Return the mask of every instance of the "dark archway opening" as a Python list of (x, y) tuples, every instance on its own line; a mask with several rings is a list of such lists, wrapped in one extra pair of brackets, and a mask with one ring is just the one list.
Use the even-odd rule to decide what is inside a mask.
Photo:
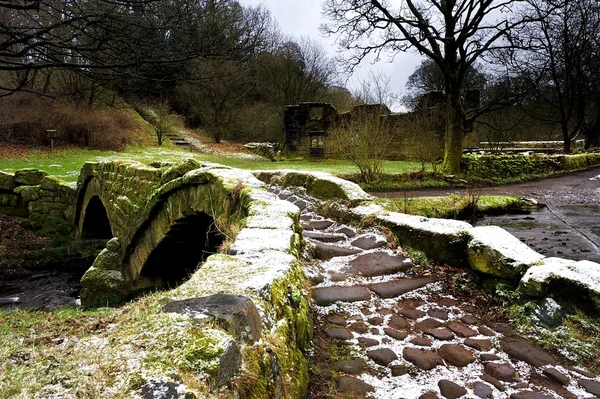
[(144, 266), (141, 273), (144, 277), (159, 278), (164, 282), (166, 287), (174, 287), (187, 279), (207, 257), (216, 252), (223, 241), (223, 237), (215, 227), (213, 218), (204, 213), (197, 213), (176, 220), (164, 238), (151, 253)]
[(90, 200), (86, 209), (84, 219), (81, 238), (86, 239), (103, 239), (107, 240), (113, 237), (112, 231), (105, 207), (98, 196), (93, 196)]

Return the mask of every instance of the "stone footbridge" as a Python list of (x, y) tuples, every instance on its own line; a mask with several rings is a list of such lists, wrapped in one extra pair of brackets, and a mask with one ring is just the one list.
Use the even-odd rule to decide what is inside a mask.
[[(520, 281), (520, 291), (534, 297), (545, 297), (548, 291), (571, 290), (600, 308), (600, 266), (591, 262), (577, 262), (545, 257), (536, 253), (502, 229), (493, 226), (475, 227), (460, 221), (435, 219), (389, 212), (378, 205), (355, 184), (323, 174), (286, 171), (252, 173), (190, 159), (178, 164), (156, 162), (148, 166), (127, 160), (84, 164), (76, 186), (63, 184), (43, 174), (28, 173), (0, 174), (1, 206), (14, 208), (23, 216), (45, 213), (74, 223), (76, 238), (106, 240), (107, 244), (81, 280), (83, 304), (87, 306), (114, 305), (147, 291), (178, 286), (162, 313), (180, 313), (193, 323), (198, 313), (223, 322), (232, 338), (227, 341), (217, 368), (211, 368), (211, 383), (223, 385), (241, 370), (242, 363), (260, 378), (251, 389), (260, 389), (261, 395), (251, 397), (305, 397), (308, 384), (308, 368), (306, 356), (311, 345), (312, 329), (300, 258), (307, 239), (302, 238), (301, 213), (314, 198), (321, 199), (313, 205), (338, 221), (384, 228), (403, 246), (423, 251), (435, 263), (473, 269), (487, 275)], [(349, 289), (365, 296), (357, 299), (346, 295), (347, 285), (314, 287), (313, 294), (317, 306), (343, 306), (356, 302), (387, 297), (377, 292), (377, 281)], [(342, 329), (333, 331), (352, 339), (359, 339), (345, 329), (355, 324), (348, 314), (340, 314), (337, 321)], [(379, 364), (394, 365), (395, 358), (388, 350), (365, 355)], [(390, 313), (369, 316), (372, 330), (391, 321)], [(459, 334), (450, 327), (438, 325), (425, 330), (430, 334)], [(367, 393), (378, 387), (373, 381), (362, 382), (344, 378)], [(400, 352), (409, 363), (411, 350), (392, 348), (396, 357)], [(333, 249), (327, 243), (317, 245), (317, 253), (328, 253)], [(268, 192), (271, 187), (289, 188), (288, 192)], [(405, 320), (405, 328), (417, 330), (416, 325)], [(226, 302), (227, 313), (214, 304)], [(242, 304), (244, 308), (231, 309), (231, 303)], [(457, 308), (460, 318), (470, 315)], [(379, 359), (380, 352), (393, 360)], [(163, 380), (172, 385), (170, 377), (165, 375)], [(418, 308), (419, 312), (429, 312), (430, 308)], [(220, 245), (224, 254), (215, 254)], [(161, 313), (152, 317), (161, 321)], [(257, 351), (251, 358), (249, 351)]]

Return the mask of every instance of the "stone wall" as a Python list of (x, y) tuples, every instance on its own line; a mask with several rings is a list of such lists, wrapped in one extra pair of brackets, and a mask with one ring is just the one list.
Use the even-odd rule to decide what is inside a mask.
[(27, 218), (34, 218), (39, 221), (43, 219), (50, 219), (49, 223), (55, 223), (58, 219), (70, 225), (73, 221), (75, 210), (75, 197), (76, 189), (74, 183), (68, 183), (54, 177), (49, 176), (46, 172), (34, 169), (23, 169), (12, 173), (0, 172), (0, 212), (9, 215)]

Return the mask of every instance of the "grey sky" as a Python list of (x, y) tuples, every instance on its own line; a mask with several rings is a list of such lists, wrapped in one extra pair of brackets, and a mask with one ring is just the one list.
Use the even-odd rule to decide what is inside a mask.
[[(336, 57), (338, 48), (333, 38), (323, 37), (319, 31), (320, 23), (328, 22), (321, 16), (322, 0), (239, 0), (241, 4), (254, 6), (261, 4), (270, 11), (283, 32), (297, 37), (306, 36), (320, 40), (332, 57)], [(391, 90), (402, 95), (404, 91), (406, 80), (420, 62), (421, 58), (413, 53), (401, 53), (395, 56), (394, 63), (389, 63), (386, 57), (382, 57), (382, 60), (375, 64), (364, 61), (348, 82), (347, 87), (355, 86), (358, 80), (367, 78), (369, 70), (380, 71), (391, 78)]]

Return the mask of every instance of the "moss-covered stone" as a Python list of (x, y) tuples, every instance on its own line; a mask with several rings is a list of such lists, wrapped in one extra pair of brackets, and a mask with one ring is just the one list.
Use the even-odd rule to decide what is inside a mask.
[(92, 266), (83, 276), (81, 280), (81, 300), (84, 305), (90, 307), (113, 306), (120, 304), (127, 298), (127, 284), (122, 272), (117, 270), (108, 270), (102, 269)]
[(23, 227), (31, 230), (41, 235), (50, 236), (58, 235), (67, 236), (74, 230), (74, 225), (63, 218), (59, 216), (55, 216), (45, 213), (31, 213), (22, 223)]
[(497, 226), (484, 226), (482, 227), (476, 227), (471, 230), (472, 238), (468, 245), (468, 260), (471, 268), (482, 273), (506, 279), (511, 279), (520, 278), (529, 267), (544, 259), (544, 256), (534, 251), (505, 230)]
[(178, 164), (173, 165), (169, 167), (162, 173), (161, 182), (165, 183), (174, 179), (181, 177), (190, 171), (201, 168), (201, 164), (197, 161), (191, 158), (189, 158)]
[(0, 193), (0, 206), (11, 207), (16, 207), (19, 203), (19, 199), (20, 199), (19, 195), (14, 194), (10, 193)]
[(20, 186), (15, 188), (14, 191), (16, 194), (20, 195), (23, 202), (27, 203), (33, 201), (39, 200), (41, 198), (40, 187), (39, 185), (35, 186)]
[(16, 184), (15, 182), (15, 178), (14, 174), (9, 173), (1, 171), (0, 172), (0, 190), (12, 191), (14, 188)]
[(38, 170), (37, 169), (27, 168), (28, 169), (23, 169), (16, 171), (14, 176), (15, 178), (15, 183), (25, 185), (38, 185), (42, 182), (43, 178), (49, 174), (47, 172)]

